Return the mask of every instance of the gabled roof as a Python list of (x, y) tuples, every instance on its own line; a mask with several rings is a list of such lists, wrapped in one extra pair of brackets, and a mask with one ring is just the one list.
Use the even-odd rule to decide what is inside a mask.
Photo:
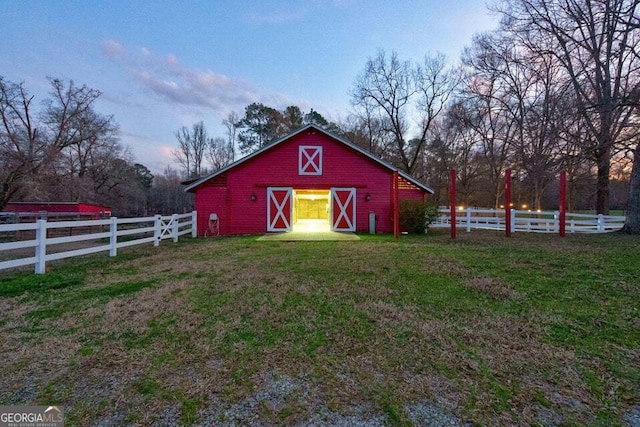
[(414, 178), (405, 172), (399, 169), (393, 165), (379, 158), (351, 142), (324, 129), (314, 124), (309, 124), (269, 144), (257, 151), (208, 175), (193, 182), (185, 187), (185, 191), (190, 191), (207, 181), (230, 170), (251, 159), (258, 156), (267, 151), (271, 150), (287, 140), (310, 129), (314, 129), (343, 144), (355, 151), (367, 157), (393, 172), (397, 171), (400, 176), (428, 193), (433, 194), (434, 190)]

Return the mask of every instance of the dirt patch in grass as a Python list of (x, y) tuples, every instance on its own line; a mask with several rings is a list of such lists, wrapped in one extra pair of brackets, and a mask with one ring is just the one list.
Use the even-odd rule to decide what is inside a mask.
[(470, 279), (464, 281), (464, 286), (470, 289), (488, 295), (490, 298), (501, 299), (517, 298), (519, 295), (509, 284), (497, 279), (489, 277), (478, 277)]

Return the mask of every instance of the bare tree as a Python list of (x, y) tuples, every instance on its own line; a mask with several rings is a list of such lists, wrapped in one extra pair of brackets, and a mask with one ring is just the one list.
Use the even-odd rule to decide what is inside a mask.
[[(364, 110), (367, 114), (376, 113), (383, 123), (389, 127), (384, 130), (393, 137), (398, 163), (407, 173), (413, 173), (424, 147), (431, 124), (445, 106), (457, 82), (455, 71), (447, 67), (445, 58), (441, 53), (433, 57), (426, 56), (422, 64), (412, 64), (408, 61), (402, 61), (394, 51), (388, 58), (385, 52), (381, 50), (376, 57), (368, 60), (362, 73), (357, 77), (352, 90), (352, 102), (355, 107)], [(415, 137), (410, 137), (409, 132), (416, 128)]]
[(440, 123), (436, 123), (433, 139), (426, 144), (423, 159), (423, 171), (425, 176), (429, 177), (429, 184), (434, 191), (433, 200), (438, 204), (443, 205), (448, 201), (449, 177), (449, 169), (457, 167), (455, 160), (455, 140), (451, 137), (453, 134), (450, 128), (446, 128)]
[[(609, 213), (609, 183), (612, 158), (621, 145), (628, 145), (631, 138), (637, 137), (637, 132), (629, 132), (630, 122), (637, 99), (640, 82), (638, 75), (640, 60), (635, 53), (638, 45), (640, 34), (637, 24), (638, 0), (507, 0), (501, 11), (504, 15), (503, 28), (519, 37), (520, 41), (532, 50), (543, 50), (556, 56), (562, 65), (571, 84), (578, 112), (583, 118), (591, 137), (583, 149), (595, 162), (597, 169), (596, 208), (599, 213)], [(554, 48), (548, 49), (551, 42)]]
[(178, 141), (179, 147), (172, 152), (177, 163), (182, 166), (185, 176), (189, 178), (200, 177), (203, 172), (203, 165), (206, 153), (210, 144), (209, 138), (205, 127), (202, 121), (193, 125), (191, 130), (184, 126), (174, 133)]
[(482, 155), (486, 168), (486, 187), (491, 195), (491, 204), (497, 208), (500, 204), (503, 192), (502, 173), (515, 162), (513, 146), (514, 140), (520, 137), (522, 108), (518, 99), (513, 97), (513, 87), (505, 76), (507, 64), (500, 49), (494, 45), (500, 41), (490, 34), (483, 34), (474, 38), (474, 42), (470, 48), (466, 49), (463, 56), (464, 74), (464, 84), (459, 94), (459, 101), (453, 111), (456, 120), (472, 131), (477, 141), (478, 148)]
[(209, 139), (208, 144), (206, 157), (214, 171), (223, 167), (233, 162), (234, 155), (228, 144), (228, 141), (220, 137), (218, 137)]
[(558, 155), (560, 143), (560, 121), (567, 117), (562, 110), (564, 94), (566, 86), (558, 81), (557, 62), (548, 56), (536, 57), (527, 56), (525, 61), (531, 84), (526, 88), (525, 109), (522, 116), (522, 137), (516, 141), (517, 157), (522, 168), (526, 173), (531, 194), (530, 205), (536, 209), (542, 209), (542, 197), (553, 176), (557, 170), (561, 159)]
[(192, 137), (190, 131), (186, 126), (183, 126), (174, 133), (179, 145), (177, 149), (172, 150), (172, 154), (176, 162), (182, 167), (184, 176), (190, 177), (192, 173), (193, 156), (192, 151)]
[[(96, 189), (96, 183), (93, 179), (96, 170), (106, 168), (112, 158), (124, 157), (124, 152), (118, 141), (118, 128), (112, 123), (103, 124), (98, 122), (98, 125), (103, 126), (102, 132), (94, 132), (95, 120), (89, 120), (86, 125), (78, 129), (79, 134), (87, 134), (87, 137), (81, 138), (63, 149), (56, 164), (56, 171), (51, 174), (60, 175), (62, 184), (61, 193), (66, 194), (65, 199), (71, 201), (87, 201), (93, 197)], [(92, 113), (86, 115), (91, 119)]]
[(339, 133), (362, 148), (382, 159), (392, 162), (395, 160), (392, 155), (393, 149), (393, 139), (390, 134), (385, 130), (389, 128), (388, 120), (380, 117), (369, 108), (360, 108), (358, 113), (349, 115), (343, 120), (338, 123)]
[(83, 145), (115, 135), (117, 131), (111, 116), (101, 116), (93, 110), (94, 103), (102, 93), (84, 86), (77, 87), (71, 80), (68, 84), (58, 79), (49, 79), (52, 89), (49, 99), (44, 101), (42, 110), (38, 114), (33, 111), (33, 97), (29, 95), (23, 83), (15, 84), (0, 78), (0, 211), (8, 201), (21, 191), (28, 191), (31, 183), (42, 182), (42, 174), (45, 168), (58, 160), (62, 150), (75, 145)]
[(434, 200), (441, 205), (449, 202), (449, 170), (455, 167), (457, 176), (457, 196), (460, 203), (466, 206), (474, 205), (486, 206), (487, 202), (482, 197), (479, 178), (481, 178), (485, 160), (481, 153), (475, 132), (460, 120), (460, 102), (453, 104), (445, 111), (445, 115), (434, 123), (433, 132), (433, 137), (425, 147), (423, 166), (423, 176), (427, 177), (430, 185), (434, 190)]
[(627, 203), (627, 210), (625, 224), (622, 231), (628, 234), (640, 234), (640, 143), (639, 141), (634, 151), (634, 161), (631, 173)]
[(565, 102), (568, 93), (566, 81), (556, 58), (548, 53), (533, 52), (516, 45), (511, 37), (502, 34), (498, 36), (499, 43), (494, 44), (498, 49), (498, 54), (503, 64), (502, 80), (504, 80), (505, 93), (507, 101), (505, 110), (511, 117), (517, 127), (512, 143), (514, 154), (515, 167), (523, 172), (520, 197), (530, 198), (528, 205), (536, 209), (541, 209), (543, 194), (556, 173), (561, 159), (558, 155), (561, 140), (560, 131), (563, 121), (573, 119)]
[(131, 154), (127, 151), (114, 146), (114, 150), (97, 150), (92, 155), (92, 163), (88, 171), (88, 176), (84, 180), (87, 184), (92, 186), (91, 190), (86, 193), (93, 197), (90, 201), (110, 206), (120, 216), (128, 216), (134, 214), (138, 211), (138, 205), (144, 202), (145, 195), (136, 174), (136, 169), (131, 159)]
[(235, 153), (237, 138), (237, 130), (238, 132), (237, 124), (240, 120), (239, 116), (234, 110), (228, 114), (226, 119), (224, 119), (222, 123), (226, 130), (227, 150), (232, 154), (231, 162), (235, 161)]
[(202, 121), (193, 125), (192, 142), (193, 168), (193, 172), (195, 176), (202, 176), (202, 166), (205, 159), (205, 155), (209, 141), (207, 131)]
[(152, 186), (149, 193), (149, 209), (153, 212), (165, 215), (180, 212), (187, 212), (193, 209), (193, 194), (184, 191), (178, 171), (174, 170), (168, 165), (161, 175), (156, 175)]

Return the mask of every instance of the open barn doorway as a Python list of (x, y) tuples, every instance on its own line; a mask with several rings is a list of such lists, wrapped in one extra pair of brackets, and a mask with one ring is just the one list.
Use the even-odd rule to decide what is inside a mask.
[(293, 230), (299, 232), (327, 232), (331, 231), (330, 220), (330, 190), (306, 190), (293, 190)]

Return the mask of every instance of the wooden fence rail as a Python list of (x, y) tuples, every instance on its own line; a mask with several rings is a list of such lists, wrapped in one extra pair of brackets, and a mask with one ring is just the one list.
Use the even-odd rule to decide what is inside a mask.
[[(511, 232), (559, 233), (559, 211), (543, 211), (515, 210), (511, 209)], [(566, 233), (604, 233), (619, 230), (624, 226), (625, 216), (601, 215), (570, 213), (566, 213)], [(456, 228), (464, 228), (468, 232), (475, 229), (506, 230), (505, 209), (489, 209), (467, 208), (457, 210), (455, 215), (456, 221)], [(440, 228), (449, 228), (451, 223), (450, 209), (439, 208), (440, 217), (429, 227)]]
[[(12, 232), (35, 232), (34, 239), (9, 242), (0, 242), (0, 252), (12, 250), (34, 248), (33, 256), (4, 261), (0, 261), (0, 270), (35, 264), (35, 274), (43, 274), (49, 261), (105, 251), (109, 251), (109, 256), (116, 256), (119, 248), (148, 243), (158, 246), (163, 239), (171, 239), (176, 243), (180, 236), (189, 234), (193, 237), (197, 237), (197, 212), (165, 216), (158, 215), (149, 217), (119, 219), (115, 217), (100, 220), (66, 221), (48, 222), (42, 219), (32, 223), (8, 224), (0, 224), (0, 235)], [(48, 231), (64, 228), (77, 228), (80, 227), (90, 227), (99, 231), (90, 233), (57, 237), (48, 237)], [(65, 250), (48, 253), (48, 249), (56, 245), (73, 243), (86, 242), (95, 244), (81, 249)], [(124, 240), (118, 239), (126, 236), (131, 236)]]

